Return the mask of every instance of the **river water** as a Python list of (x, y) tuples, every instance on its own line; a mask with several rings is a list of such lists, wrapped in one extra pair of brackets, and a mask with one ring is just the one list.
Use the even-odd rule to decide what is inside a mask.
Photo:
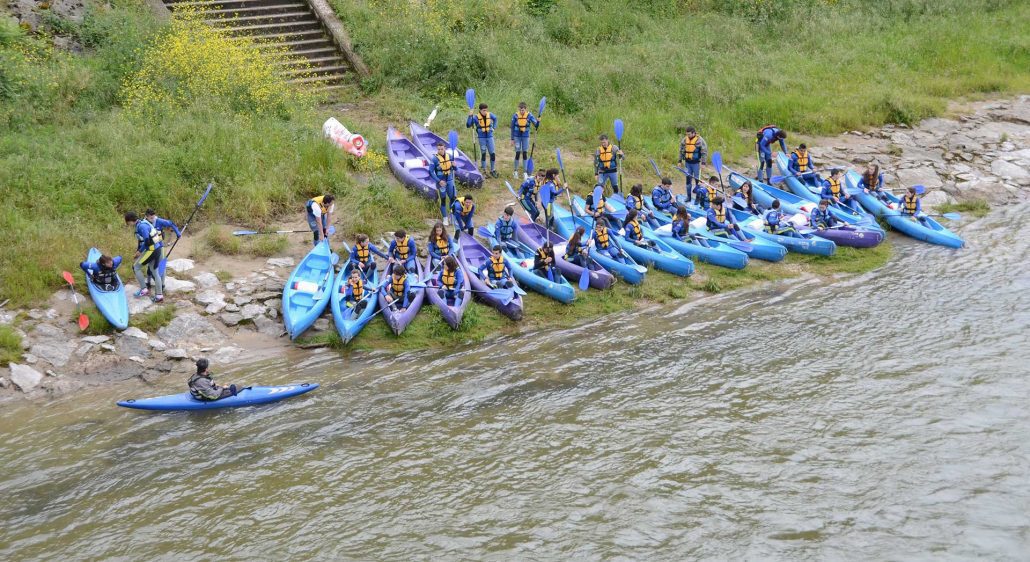
[(181, 383), (106, 387), (41, 404), (4, 404), (0, 428), (0, 559), (248, 560), (603, 559), (900, 560), (1017, 560), (1030, 558), (1030, 334), (1028, 243), (1030, 205), (1000, 209), (959, 229), (969, 246), (957, 252), (895, 237), (896, 257), (881, 270), (829, 284), (818, 280), (792, 281), (601, 320), (574, 330), (532, 333), (454, 352), (393, 356), (298, 354), (233, 376), (264, 384), (318, 380), (319, 391), (277, 405), (202, 414), (143, 413), (115, 408), (114, 398), (175, 392)]

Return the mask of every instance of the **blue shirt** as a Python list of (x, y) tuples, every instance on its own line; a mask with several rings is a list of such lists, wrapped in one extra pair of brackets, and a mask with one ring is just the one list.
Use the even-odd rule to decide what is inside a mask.
[[(453, 290), (460, 290), (464, 282), (463, 272), (461, 267), (456, 267), (454, 274), (454, 286)], [(447, 289), (444, 286), (443, 278), (444, 272), (442, 266), (436, 278), (439, 284), (440, 288)]]
[(526, 180), (520, 185), (519, 192), (519, 196), (523, 199), (535, 199), (537, 195), (537, 187), (535, 177), (531, 177)]
[(539, 127), (539, 121), (531, 112), (527, 112), (527, 120), (526, 129), (524, 132), (519, 130), (518, 121), (518, 111), (512, 114), (510, 129), (511, 127), (511, 139), (528, 137), (530, 133), (530, 126), (537, 128)]
[[(368, 249), (370, 253), (369, 258), (371, 261), (371, 254), (377, 255), (385, 259), (388, 259), (388, 255), (385, 254), (370, 242), (368, 242)], [(350, 253), (349, 257), (349, 261), (359, 265), (363, 265), (362, 264), (357, 255), (357, 244), (355, 244)]]
[(177, 226), (173, 221), (157, 217), (153, 224), (154, 227), (163, 233), (164, 230), (169, 229), (173, 230), (177, 238), (181, 236), (180, 230)]
[(707, 221), (710, 228), (714, 227), (716, 229), (726, 229), (729, 223), (733, 223), (732, 216), (727, 208), (725, 218), (725, 222), (719, 222), (717, 219), (716, 210), (714, 206), (708, 209), (707, 214)]
[(806, 173), (810, 173), (815, 166), (815, 161), (810, 152), (806, 152), (808, 160), (806, 172), (800, 170), (798, 157), (796, 153), (792, 152), (789, 159), (788, 170), (795, 174)]
[[(408, 259), (411, 260), (416, 258), (416, 248), (414, 240), (409, 237), (408, 244)], [(397, 251), (397, 240), (395, 239), (391, 241), (388, 251), (389, 256), (393, 257), (399, 260), (401, 259)]]
[(680, 219), (675, 219), (671, 224), (671, 232), (674, 238), (681, 241), (689, 235), (689, 221)]
[(435, 182), (444, 181), (449, 182), (453, 181), (456, 167), (456, 163), (452, 157), (451, 162), (451, 168), (449, 172), (445, 173), (442, 171), (440, 159), (438, 154), (434, 154), (430, 161), (429, 170), (430, 175)]
[(811, 211), (809, 218), (811, 225), (816, 228), (831, 227), (835, 225), (838, 221), (835, 216), (832, 215), (828, 207), (824, 212), (817, 207)]
[(654, 187), (651, 196), (653, 205), (660, 210), (665, 211), (673, 208), (671, 192), (660, 185)]
[[(762, 136), (758, 143), (758, 148), (764, 152), (770, 151), (770, 147), (774, 140), (776, 133), (780, 132), (780, 128), (773, 127), (764, 131)], [(784, 139), (778, 139), (782, 152), (787, 153), (787, 148)]]
[(159, 235), (159, 231), (156, 231), (151, 224), (144, 219), (139, 219), (135, 226), (135, 234), (138, 241), (138, 245), (137, 250), (142, 252), (146, 251), (152, 244), (154, 249), (160, 248), (162, 244), (153, 238)]
[(539, 194), (540, 201), (542, 205), (547, 206), (551, 204), (557, 197), (564, 192), (564, 188), (558, 188), (553, 181), (548, 181), (543, 184), (540, 189)]

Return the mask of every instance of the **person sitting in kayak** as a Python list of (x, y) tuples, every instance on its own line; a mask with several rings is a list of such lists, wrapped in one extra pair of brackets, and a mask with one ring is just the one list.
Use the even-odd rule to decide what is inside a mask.
[(236, 384), (224, 385), (220, 385), (214, 382), (209, 371), (209, 361), (205, 358), (201, 358), (196, 361), (196, 366), (197, 372), (188, 379), (189, 392), (194, 399), (202, 401), (213, 401), (237, 395), (238, 391)]
[(660, 225), (654, 215), (654, 213), (645, 206), (642, 191), (643, 189), (642, 184), (636, 184), (631, 187), (630, 195), (625, 199), (627, 210), (636, 210), (639, 216), (652, 228), (658, 228)]
[(565, 190), (567, 186), (563, 186), (559, 180), (560, 171), (554, 167), (546, 171), (544, 184), (540, 187), (539, 194), (540, 203), (545, 216), (545, 228), (549, 229), (553, 229), (553, 203)]
[[(607, 214), (607, 201), (603, 194), (603, 190), (598, 190), (599, 184), (589, 193), (585, 196), (585, 208), (586, 214), (596, 220)], [(599, 201), (595, 201), (594, 197), (595, 193), (600, 193)]]
[(652, 203), (655, 208), (662, 212), (671, 213), (675, 212), (675, 205), (673, 201), (672, 188), (672, 179), (663, 176), (660, 184), (655, 186), (652, 191), (651, 198)]
[(618, 181), (618, 174), (619, 160), (625, 156), (620, 148), (610, 143), (607, 135), (603, 134), (599, 138), (599, 147), (595, 152), (594, 167), (596, 184), (603, 186), (610, 182), (614, 193), (620, 193), (620, 188)]
[(609, 256), (613, 259), (622, 263), (626, 263), (626, 258), (621, 248), (618, 247), (611, 235), (608, 222), (603, 216), (595, 221), (594, 227), (592, 233), (592, 239), (598, 251)]
[(477, 273), (489, 285), (493, 288), (511, 288), (514, 284), (511, 271), (504, 258), (502, 252), (502, 247), (499, 245), (494, 245), (489, 260), (482, 265)]
[(631, 209), (627, 213), (624, 223), (625, 238), (637, 246), (648, 249), (654, 248), (656, 245), (654, 241), (646, 238), (639, 221), (639, 217), (638, 213), (635, 209)]
[(921, 205), (920, 198), (914, 187), (910, 186), (900, 201), (901, 205), (900, 208), (901, 216), (907, 217), (911, 220), (918, 221), (925, 226), (927, 223), (925, 215), (923, 215)]
[(584, 268), (588, 266), (589, 262), (589, 250), (588, 241), (584, 242), (583, 238), (586, 229), (582, 226), (577, 226), (573, 234), (568, 240), (565, 251), (564, 259), (569, 262)]
[[(163, 257), (163, 245), (160, 232), (144, 219), (140, 219), (135, 212), (129, 211), (124, 216), (125, 223), (133, 228), (138, 243), (133, 266), (133, 271), (140, 288), (133, 296), (140, 298), (148, 296), (151, 292), (146, 287), (148, 278), (153, 279), (155, 286), (155, 294), (151, 299), (156, 303), (163, 302), (163, 280), (157, 272), (157, 267)], [(143, 275), (146, 268), (146, 276)]]
[(389, 256), (370, 243), (369, 238), (366, 234), (360, 233), (356, 236), (356, 243), (349, 253), (349, 261), (355, 265), (355, 269), (360, 269), (363, 276), (367, 279), (376, 268), (376, 263), (371, 254), (374, 254), (388, 260)]
[(428, 169), (431, 177), (436, 184), (443, 224), (448, 226), (448, 208), (456, 199), (455, 177), (456, 167), (453, 155), (448, 155), (446, 146), (443, 141), (436, 141), (436, 153), (430, 160)]
[(84, 261), (80, 263), (80, 267), (85, 273), (96, 287), (103, 291), (112, 291), (118, 289), (119, 282), (116, 270), (120, 265), (123, 257), (119, 256), (112, 257), (105, 255), (101, 255), (99, 259), (95, 262)]
[(405, 230), (401, 229), (394, 233), (394, 239), (390, 244), (388, 251), (389, 259), (392, 262), (403, 265), (408, 271), (417, 272), (417, 267), (416, 262), (417, 258), (415, 242), (407, 235)]
[(309, 226), (313, 234), (313, 243), (316, 247), (322, 239), (329, 236), (329, 228), (332, 223), (332, 215), (335, 209), (334, 198), (333, 194), (325, 194), (325, 195), (314, 197), (308, 200), (305, 205), (306, 218)]
[(498, 177), (496, 170), (495, 140), (494, 135), (497, 125), (497, 116), (490, 112), (486, 103), (480, 103), (478, 114), (470, 109), (466, 124), (467, 129), (475, 127), (478, 138), (478, 143), (480, 150), (480, 169), (483, 174), (487, 175), (486, 162), (487, 153), (490, 157), (490, 175), (494, 178)]
[(401, 311), (405, 310), (416, 296), (408, 277), (408, 270), (402, 265), (398, 263), (392, 265), (389, 282), (383, 284), (381, 291), (389, 307), (395, 311)]
[(545, 182), (545, 170), (541, 169), (536, 171), (534, 177), (528, 178), (521, 184), (518, 192), (519, 200), (523, 207), (529, 214), (533, 222), (537, 222), (540, 212), (536, 202), (539, 200), (539, 192), (542, 186)]
[(705, 238), (690, 232), (689, 230), (691, 218), (686, 207), (679, 204), (676, 208), (676, 213), (671, 224), (671, 233), (673, 238), (680, 241), (688, 242), (692, 241), (706, 248), (711, 246)]
[(720, 196), (716, 196), (712, 202), (712, 206), (707, 210), (707, 225), (709, 229), (713, 234), (729, 236), (731, 234), (741, 241), (747, 241), (738, 224), (733, 221), (732, 217), (724, 207), (724, 199)]
[(428, 251), (431, 258), (430, 266), (435, 269), (438, 265), (446, 256), (450, 255), (453, 243), (453, 240), (441, 222), (436, 222), (432, 228), (427, 243)]
[(821, 198), (828, 199), (833, 203), (846, 206), (856, 211), (860, 210), (857, 202), (854, 197), (847, 193), (843, 186), (842, 180), (843, 170), (836, 168), (831, 171), (831, 176), (822, 182), (822, 187)]
[(451, 206), (451, 210), (454, 217), (454, 223), (457, 231), (464, 231), (472, 237), (474, 228), (473, 221), (476, 207), (472, 194), (466, 194), (465, 196), (454, 200)]
[(841, 223), (830, 211), (830, 200), (824, 198), (820, 200), (817, 208), (813, 209), (809, 216), (809, 221), (811, 226), (819, 230), (823, 230), (831, 228)]
[(756, 147), (758, 154), (759, 164), (756, 178), (761, 182), (763, 169), (765, 172), (765, 183), (771, 183), (772, 169), (772, 144), (778, 142), (782, 152), (786, 154), (787, 150), (785, 140), (788, 134), (774, 125), (767, 125), (758, 131), (756, 135)]
[(368, 303), (367, 301), (368, 291), (365, 286), (365, 281), (362, 273), (359, 267), (352, 267), (350, 275), (341, 290), (344, 294), (344, 303), (347, 308), (352, 308), (355, 315), (360, 315)]
[(787, 216), (780, 211), (781, 203), (778, 199), (774, 199), (769, 210), (764, 214), (764, 226), (766, 231), (774, 235), (792, 236), (798, 234), (797, 231), (789, 221)]
[(548, 240), (543, 243), (536, 251), (534, 258), (533, 272), (540, 277), (547, 279), (552, 282), (556, 282), (560, 277), (560, 273), (556, 270), (556, 261), (552, 242)]
[(452, 255), (448, 255), (443, 260), (443, 265), (437, 277), (438, 289), (438, 295), (453, 307), (461, 302), (461, 289), (464, 283), (463, 272), (459, 266), (456, 258)]
[(798, 144), (798, 148), (791, 152), (788, 167), (789, 174), (796, 176), (798, 179), (810, 185), (819, 185), (819, 177), (813, 170), (816, 164), (808, 150), (806, 144)]
[(712, 201), (717, 197), (717, 193), (713, 185), (718, 182), (718, 176), (711, 176), (708, 183), (698, 181), (694, 188), (694, 201), (696, 205), (702, 209), (708, 209)]
[(753, 192), (753, 186), (750, 180), (745, 180), (735, 191), (733, 201), (735, 208), (757, 215), (761, 215), (761, 211), (754, 199)]
[(520, 167), (520, 156), (523, 163), (528, 162), (528, 153), (530, 149), (530, 125), (538, 129), (540, 123), (537, 117), (532, 114), (528, 109), (526, 102), (519, 102), (517, 111), (512, 115), (510, 127), (511, 131), (511, 143), (515, 152), (514, 163), (514, 174), (517, 179)]
[(509, 205), (504, 208), (503, 212), (494, 225), (494, 233), (497, 241), (507, 249), (514, 250), (519, 248), (516, 235), (518, 224), (514, 217), (514, 208)]
[(887, 195), (883, 190), (883, 175), (880, 171), (878, 165), (870, 163), (858, 182), (858, 188), (863, 189), (864, 192), (875, 197), (887, 206), (891, 202)]

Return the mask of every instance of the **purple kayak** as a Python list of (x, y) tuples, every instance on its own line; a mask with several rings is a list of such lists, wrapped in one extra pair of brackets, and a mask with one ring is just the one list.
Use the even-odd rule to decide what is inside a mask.
[[(382, 290), (378, 295), (378, 304), (387, 323), (396, 335), (400, 335), (412, 321), (422, 306), (426, 292), (423, 287), (411, 289), (416, 294), (406, 309), (396, 310), (390, 307), (386, 300)], [(416, 261), (417, 274), (408, 273), (409, 283), (414, 284), (420, 284), (423, 276), (423, 270), (421, 262)], [(384, 290), (389, 290), (392, 276), (387, 275), (383, 283)]]
[[(459, 149), (453, 159), (457, 167), (455, 171), (455, 177), (458, 182), (474, 188), (483, 187), (484, 177), (475, 164), (464, 152)], [(414, 144), (423, 151), (428, 161), (438, 152), (436, 146), (439, 141), (447, 145), (447, 141), (443, 138), (415, 122), (410, 122), (409, 127)]]
[[(537, 224), (524, 222), (519, 224), (516, 233), (517, 239), (532, 249), (537, 251), (548, 239), (555, 247), (556, 265), (566, 279), (575, 284), (578, 283), (583, 271), (582, 267), (564, 259), (565, 248), (567, 244), (567, 239)], [(589, 259), (588, 266), (590, 270), (589, 279), (590, 287), (600, 290), (605, 290), (611, 288), (615, 281), (614, 276), (592, 259)]]
[[(429, 272), (430, 279), (426, 281), (426, 298), (439, 309), (444, 319), (452, 329), (458, 329), (466, 309), (471, 299), (471, 287), (468, 273), (464, 275), (462, 285), (459, 292), (460, 300), (453, 305), (449, 305), (438, 293), (439, 285), (437, 278), (439, 268), (434, 272), (432, 265), (433, 258), (430, 254), (426, 259), (425, 271)], [(457, 252), (457, 244), (452, 244), (451, 252)]]
[(812, 230), (803, 228), (799, 229), (801, 232), (813, 234), (821, 238), (827, 239), (832, 241), (839, 246), (846, 246), (858, 248), (869, 248), (877, 246), (883, 239), (883, 233), (879, 231), (857, 227), (849, 225), (845, 225), (836, 228)]
[(434, 200), (438, 200), (438, 191), (429, 173), (428, 162), (425, 157), (412, 141), (403, 136), (391, 126), (387, 132), (387, 154), (390, 167), (394, 174), (401, 183), (427, 198)]
[(499, 300), (489, 293), (491, 287), (477, 274), (480, 267), (490, 259), (490, 251), (473, 237), (461, 232), (459, 239), (460, 250), (458, 254), (458, 259), (471, 286), (472, 290), (476, 291), (477, 298), (501, 312), (504, 316), (517, 321), (523, 319), (523, 302), (521, 296), (516, 294), (513, 300), (506, 304)]

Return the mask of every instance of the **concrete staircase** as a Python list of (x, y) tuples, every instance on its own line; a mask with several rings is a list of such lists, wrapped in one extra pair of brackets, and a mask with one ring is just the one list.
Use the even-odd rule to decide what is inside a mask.
[(227, 30), (229, 34), (242, 40), (254, 40), (257, 49), (269, 51), (278, 44), (286, 48), (287, 57), (279, 63), (287, 82), (329, 97), (340, 97), (348, 94), (359, 95), (357, 84), (359, 77), (345, 54), (323, 27), (322, 22), (306, 0), (161, 0), (174, 18), (177, 9), (189, 8), (198, 12), (209, 25)]

